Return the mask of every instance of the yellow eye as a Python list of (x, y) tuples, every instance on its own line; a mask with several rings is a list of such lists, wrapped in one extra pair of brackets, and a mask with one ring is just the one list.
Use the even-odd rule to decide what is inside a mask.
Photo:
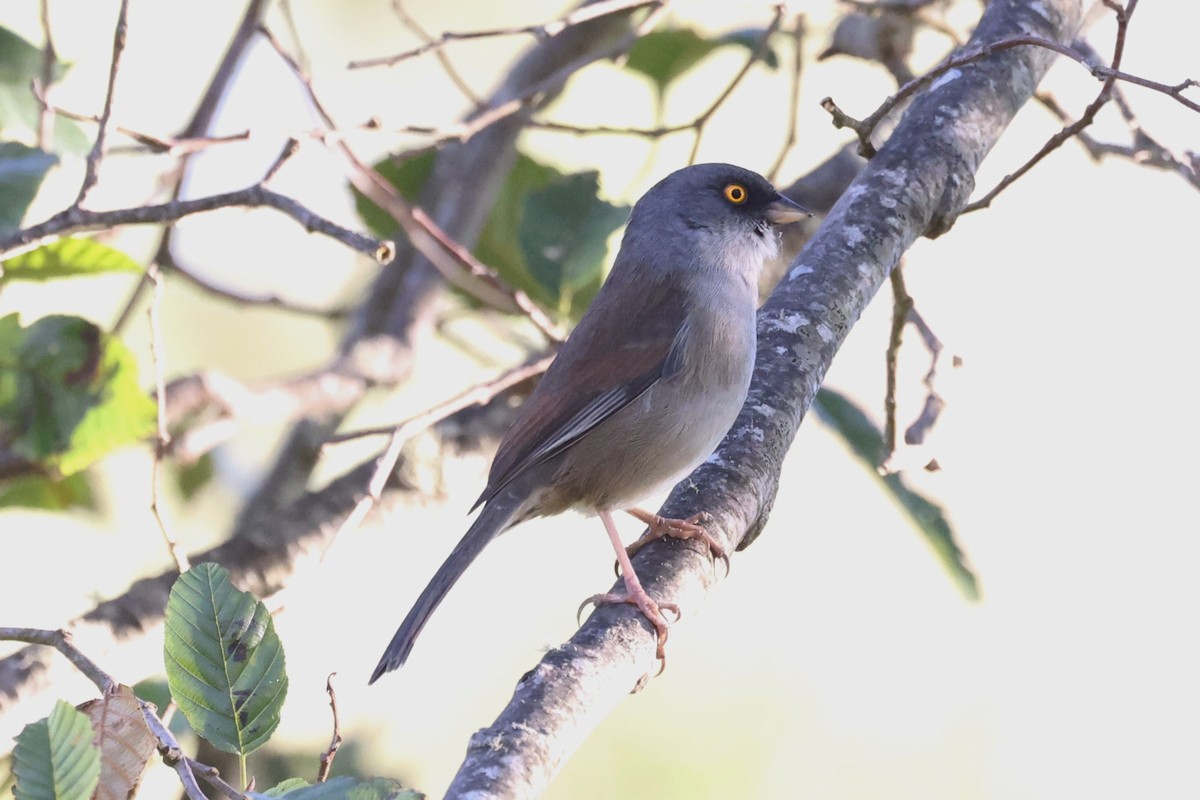
[(730, 202), (737, 205), (744, 203), (748, 198), (748, 193), (746, 188), (740, 184), (733, 183), (726, 186), (723, 191), (724, 197)]

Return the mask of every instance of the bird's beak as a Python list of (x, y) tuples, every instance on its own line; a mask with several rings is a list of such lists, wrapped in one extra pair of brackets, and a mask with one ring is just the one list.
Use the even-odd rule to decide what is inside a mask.
[(812, 216), (811, 212), (782, 194), (778, 194), (776, 199), (767, 205), (766, 216), (771, 223), (778, 225), (799, 221)]

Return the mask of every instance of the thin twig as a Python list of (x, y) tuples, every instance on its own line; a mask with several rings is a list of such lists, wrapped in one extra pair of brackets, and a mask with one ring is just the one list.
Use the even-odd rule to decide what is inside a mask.
[(799, 102), (803, 61), (803, 42), (806, 32), (803, 14), (796, 14), (792, 32), (793, 42), (793, 66), (789, 99), (788, 125), (785, 140), (775, 161), (766, 175), (773, 184), (777, 181), (779, 173), (788, 154), (796, 143), (799, 111)]
[(327, 780), (335, 756), (342, 743), (343, 739), (340, 730), (339, 716), (335, 691), (332, 685), (332, 679), (336, 673), (331, 673), (327, 678), (326, 689), (331, 710), (333, 727), (330, 744), (321, 755), (316, 782), (321, 783)]
[[(443, 47), (437, 45), (434, 50), (435, 55), (447, 76), (467, 99), (478, 109), (482, 104), (479, 97), (466, 82), (450, 60)], [(392, 0), (392, 7), (394, 12), (401, 19), (402, 23), (427, 45), (435, 45), (435, 40), (404, 8), (401, 0)]]
[(85, 201), (88, 194), (97, 182), (99, 165), (103, 155), (107, 128), (111, 113), (116, 79), (122, 54), (126, 43), (128, 0), (121, 0), (115, 29), (107, 90), (95, 140), (85, 163), (85, 174), (74, 205), (79, 206)]
[(531, 35), (539, 41), (557, 35), (570, 27), (604, 16), (658, 4), (657, 0), (608, 0), (579, 8), (557, 20), (537, 25), (478, 30), (462, 32), (444, 32), (437, 40), (428, 40), (422, 45), (395, 55), (354, 61), (348, 64), (348, 69), (357, 69), (384, 66), (392, 66), (427, 52), (439, 50), (450, 42), (516, 35)]
[(0, 627), (0, 640), (16, 641), (47, 646), (56, 649), (107, 696), (118, 686), (118, 682), (72, 644), (70, 633), (66, 631), (28, 628)]
[(188, 266), (181, 263), (172, 253), (168, 259), (157, 263), (163, 268), (179, 276), (205, 293), (240, 306), (269, 308), (299, 315), (335, 321), (349, 317), (350, 311), (347, 307), (318, 307), (294, 302), (274, 293), (252, 294), (236, 291), (213, 283)]
[[(936, 388), (939, 367), (944, 351), (944, 345), (932, 330), (917, 309), (914, 307), (909, 310), (908, 321), (916, 327), (931, 357), (930, 366), (922, 381), (927, 390), (926, 398), (921, 414), (906, 430), (904, 440), (907, 445), (920, 445), (924, 443), (929, 433), (935, 425), (946, 403)], [(962, 359), (958, 356), (952, 356), (951, 365), (956, 368), (962, 365)]]
[(757, 43), (743, 66), (712, 104), (693, 123), (696, 132), (693, 144), (688, 160), (689, 165), (694, 163), (697, 156), (704, 128), (710, 119), (732, 94), (754, 65), (765, 56), (769, 48), (769, 40), (778, 29), (786, 11), (786, 6), (780, 2), (773, 7), (773, 18), (767, 29)]
[(1034, 46), (1050, 50), (1085, 66), (1094, 77), (1103, 81), (1113, 78), (1155, 90), (1168, 96), (1189, 109), (1200, 112), (1200, 105), (1183, 96), (1185, 89), (1200, 85), (1197, 81), (1189, 79), (1172, 86), (1146, 79), (1108, 67), (1097, 65), (1067, 45), (1033, 35), (1017, 35), (979, 46), (967, 52), (952, 56), (922, 75), (905, 84), (895, 94), (888, 97), (874, 113), (859, 121), (846, 114), (827, 96), (820, 104), (832, 116), (835, 127), (848, 127), (855, 132), (860, 140), (859, 153), (868, 159), (877, 152), (869, 137), (879, 122), (901, 102), (948, 72), (995, 54), (1019, 47)]
[[(194, 140), (206, 137), (221, 98), (236, 74), (242, 57), (252, 41), (257, 25), (266, 13), (270, 0), (249, 0), (246, 9), (230, 42), (190, 119), (178, 137), (180, 141)], [(113, 327), (114, 332), (122, 331), (133, 315), (142, 296), (150, 287), (148, 279), (143, 279), (131, 291)], [(175, 165), (166, 191), (172, 200), (178, 200), (192, 150), (183, 153), (180, 162)], [(150, 260), (161, 265), (168, 263), (172, 227), (165, 227), (161, 232), (155, 254)]]
[[(57, 59), (49, 17), (49, 0), (39, 0), (39, 17), (44, 40), (41, 69), (40, 84), (34, 87), (35, 94), (48, 92), (54, 80), (54, 69)], [(53, 114), (43, 105), (39, 114), (38, 143), (41, 150), (51, 151), (55, 119)]]
[(203, 764), (187, 756), (185, 760), (192, 771), (210, 785), (219, 791), (222, 795), (230, 800), (245, 800), (246, 795), (222, 779), (218, 769), (209, 765)]
[[(409, 203), (375, 170), (360, 160), (345, 140), (337, 142), (338, 148), (351, 166), (350, 179), (356, 188), (392, 216), (404, 231), (413, 245), (450, 281), (492, 305), (496, 304), (494, 297), (479, 292), (476, 286), (461, 279), (464, 271), (513, 304), (552, 342), (562, 341), (563, 333), (523, 291), (513, 289), (493, 270), (474, 257), (469, 250), (453, 239), (420, 208)], [(333, 129), (336, 125), (315, 91), (310, 78), (270, 32), (264, 28), (260, 31), (301, 83), (315, 109), (325, 123)]]
[(884, 435), (885, 451), (883, 455), (883, 463), (887, 463), (896, 451), (896, 418), (897, 406), (896, 399), (898, 354), (902, 343), (902, 332), (913, 306), (913, 300), (907, 291), (902, 271), (902, 264), (897, 264), (890, 274), (890, 281), (893, 293), (893, 303), (892, 320), (886, 357), (885, 431)]
[(1126, 9), (1105, 0), (1104, 4), (1114, 10), (1117, 24), (1116, 35), (1111, 62), (1113, 73), (1104, 79), (1102, 87), (1095, 98), (1086, 108), (1078, 120), (1064, 127), (1047, 141), (1042, 148), (1015, 171), (1007, 175), (982, 197), (962, 208), (963, 214), (986, 208), (997, 195), (1028, 172), (1044, 158), (1082, 130), (1092, 124), (1098, 112), (1110, 99), (1116, 79), (1115, 74), (1119, 69), (1123, 54), (1129, 18), (1136, 7), (1138, 0), (1130, 0)]
[(189, 761), (184, 755), (176, 739), (169, 729), (168, 714), (174, 710), (174, 703), (170, 704), (160, 719), (152, 705), (138, 698), (138, 703), (148, 727), (158, 742), (158, 751), (165, 764), (178, 774), (186, 796), (190, 800), (209, 800), (199, 787)]
[(259, 185), (207, 197), (173, 201), (159, 204), (105, 211), (93, 211), (72, 207), (51, 217), (42, 223), (0, 237), (0, 258), (8, 258), (68, 235), (106, 229), (121, 225), (162, 224), (172, 222), (194, 214), (230, 207), (271, 207), (294, 219), (309, 231), (322, 234), (371, 257), (379, 263), (387, 263), (394, 255), (395, 246), (391, 241), (375, 239), (345, 228), (313, 212), (295, 200)]
[[(367, 491), (341, 525), (333, 540), (345, 533), (356, 529), (381, 499), (389, 478), (399, 459), (404, 444), (414, 435), (464, 408), (487, 403), (499, 393), (531, 377), (542, 374), (553, 360), (553, 354), (507, 371), (495, 379), (471, 388), (448, 401), (432, 408), (392, 428), (389, 443), (376, 462), (376, 467), (367, 487)], [(388, 432), (373, 430), (364, 433), (347, 434), (330, 440), (327, 444), (369, 434)]]
[[(161, 136), (110, 123), (110, 130), (132, 139), (141, 145), (149, 152), (155, 154), (163, 154), (179, 157), (204, 150), (215, 145), (244, 141), (250, 139), (250, 131), (246, 130), (221, 136), (180, 138)], [(33, 86), (33, 93), (42, 111), (76, 121), (98, 124), (101, 119), (96, 115), (84, 114), (66, 109), (49, 102), (45, 91), (38, 86)], [(108, 156), (123, 150), (116, 147), (109, 147)]]
[(167, 422), (167, 408), (168, 396), (166, 392), (162, 352), (163, 341), (159, 315), (162, 299), (162, 283), (157, 264), (152, 263), (147, 272), (154, 286), (147, 313), (150, 327), (150, 353), (156, 385), (156, 415), (157, 423), (153, 454), (151, 477), (151, 510), (170, 555), (181, 574), (189, 569), (188, 559), (168, 529), (161, 511), (160, 497), (162, 462), (171, 442)]

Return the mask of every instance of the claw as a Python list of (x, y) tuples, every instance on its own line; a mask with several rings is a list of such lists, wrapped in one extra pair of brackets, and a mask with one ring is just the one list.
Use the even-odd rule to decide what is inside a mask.
[(705, 529), (704, 524), (712, 519), (706, 512), (700, 512), (685, 520), (666, 518), (635, 508), (626, 511), (648, 526), (648, 531), (641, 537), (626, 548), (627, 555), (631, 558), (645, 545), (664, 536), (680, 539), (698, 539), (705, 545), (714, 565), (719, 558), (725, 566), (725, 576), (728, 577), (730, 570), (730, 560), (723, 543)]
[[(655, 629), (657, 637), (656, 658), (665, 663), (664, 649), (670, 624), (680, 621), (682, 613), (675, 603), (657, 602), (643, 591), (639, 594), (633, 593), (606, 593), (593, 595), (585, 599), (577, 611), (577, 623), (582, 612), (589, 604), (597, 606), (608, 604), (628, 604), (636, 606)], [(673, 619), (668, 621), (663, 612), (673, 613)], [(663, 671), (661, 666), (658, 675)]]

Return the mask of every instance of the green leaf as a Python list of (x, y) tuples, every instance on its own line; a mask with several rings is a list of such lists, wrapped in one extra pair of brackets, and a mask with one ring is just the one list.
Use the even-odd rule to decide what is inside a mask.
[(9, 507), (19, 507), (58, 511), (76, 507), (91, 510), (96, 510), (95, 497), (86, 472), (79, 472), (58, 480), (42, 476), (26, 477), (0, 482), (0, 508)]
[(21, 328), (15, 314), (0, 318), (0, 442), (17, 454), (65, 476), (79, 471), (114, 449), (143, 439), (155, 431), (155, 404), (139, 386), (135, 360), (121, 342), (80, 317), (51, 316), (40, 319), (27, 329)]
[[(483, 227), (473, 252), (480, 261), (494, 269), (508, 284), (527, 293), (539, 303), (572, 315), (580, 315), (600, 284), (609, 234), (623, 223), (629, 208), (609, 204), (596, 197), (597, 183), (595, 172), (569, 175), (519, 154)], [(398, 163), (388, 159), (374, 166), (406, 199), (415, 202), (434, 167), (434, 154), (426, 153)], [(384, 211), (356, 192), (356, 206), (366, 225), (380, 237), (394, 234), (395, 223)], [(566, 202), (570, 208), (558, 208), (557, 202)], [(577, 227), (555, 229), (560, 224)]]
[(19, 229), (22, 220), (50, 167), (57, 163), (57, 157), (44, 151), (15, 142), (0, 142), (0, 235)]
[[(759, 47), (767, 33), (767, 28), (745, 28), (726, 33), (717, 38), (720, 45), (733, 45), (742, 46), (752, 53)], [(761, 57), (761, 63), (773, 70), (779, 68), (779, 56), (771, 46), (769, 40)]]
[(210, 453), (206, 453), (194, 462), (186, 465), (178, 465), (174, 472), (176, 483), (183, 498), (188, 501), (203, 488), (210, 483), (215, 474), (214, 462)]
[(350, 776), (342, 776), (320, 783), (293, 789), (281, 795), (267, 793), (265, 797), (280, 797), (286, 800), (423, 800), (425, 795), (410, 789), (405, 789), (402, 784), (393, 779), (377, 777), (363, 779)]
[[(396, 189), (404, 199), (411, 203), (417, 202), (422, 188), (433, 170), (436, 153), (431, 150), (407, 159), (399, 160), (389, 157), (373, 165), (373, 169)], [(398, 226), (390, 214), (352, 187), (357, 212), (370, 231), (380, 238), (389, 238), (395, 235)]]
[[(713, 38), (705, 37), (690, 28), (668, 28), (651, 32), (640, 38), (630, 50), (626, 62), (627, 68), (644, 75), (651, 80), (660, 96), (664, 93), (669, 84), (689, 70), (715, 50), (723, 46), (738, 45), (753, 51), (761, 40), (766, 30), (744, 29)], [(778, 66), (778, 57), (773, 50), (768, 49), (762, 61), (772, 68)]]
[(967, 563), (965, 555), (955, 540), (954, 531), (942, 508), (906, 486), (902, 475), (895, 473), (881, 475), (878, 470), (884, 454), (883, 434), (870, 420), (866, 413), (847, 397), (831, 389), (821, 388), (812, 406), (819, 418), (842, 438), (868, 470), (879, 480), (913, 525), (926, 539), (943, 565), (966, 597), (971, 600), (979, 600), (978, 579)]
[(592, 295), (600, 285), (602, 266), (607, 253), (607, 237), (625, 222), (629, 212), (629, 207), (612, 205), (598, 197), (598, 173), (594, 171), (559, 177), (543, 188), (530, 192), (525, 200), (524, 213), (518, 233), (518, 239), (531, 273), (548, 296), (559, 299), (559, 308), (568, 312), (575, 297), (590, 288)]
[(141, 273), (143, 268), (129, 256), (109, 246), (88, 238), (64, 238), (6, 260), (0, 264), (0, 284), (7, 280), (20, 280), (43, 281), (64, 277), (112, 272)]
[(301, 778), (293, 777), (285, 780), (261, 793), (261, 796), (265, 798), (278, 798), (282, 797), (290, 791), (309, 786), (309, 782)]
[(49, 717), (29, 725), (17, 736), (13, 757), (13, 771), (16, 778), (14, 793), (17, 800), (89, 800), (99, 781), (101, 768), (100, 751), (93, 742), (93, 730), (86, 716), (64, 701), (59, 700)]
[[(22, 86), (28, 91), (30, 81), (36, 77), (40, 80), (42, 71), (43, 51), (23, 38), (0, 25), (0, 83), (15, 86)], [(53, 81), (60, 80), (69, 68), (69, 64), (56, 60), (52, 70)]]
[[(32, 81), (42, 82), (42, 50), (5, 28), (0, 27), (0, 130), (16, 133), (38, 134), (42, 110), (31, 89)], [(78, 153), (85, 152), (90, 146), (90, 140), (76, 123), (58, 115), (54, 120), (54, 149)], [(56, 60), (52, 68), (52, 81), (57, 83), (66, 73), (71, 65), (61, 60)]]
[(238, 591), (230, 584), (227, 570), (215, 564), (205, 562), (182, 574), (171, 589), (166, 613), (165, 662), (171, 694), (193, 728), (218, 749), (245, 755), (265, 743), (278, 725), (280, 710), (288, 689), (282, 645), (274, 630), (273, 621), (263, 604), (248, 593)]

